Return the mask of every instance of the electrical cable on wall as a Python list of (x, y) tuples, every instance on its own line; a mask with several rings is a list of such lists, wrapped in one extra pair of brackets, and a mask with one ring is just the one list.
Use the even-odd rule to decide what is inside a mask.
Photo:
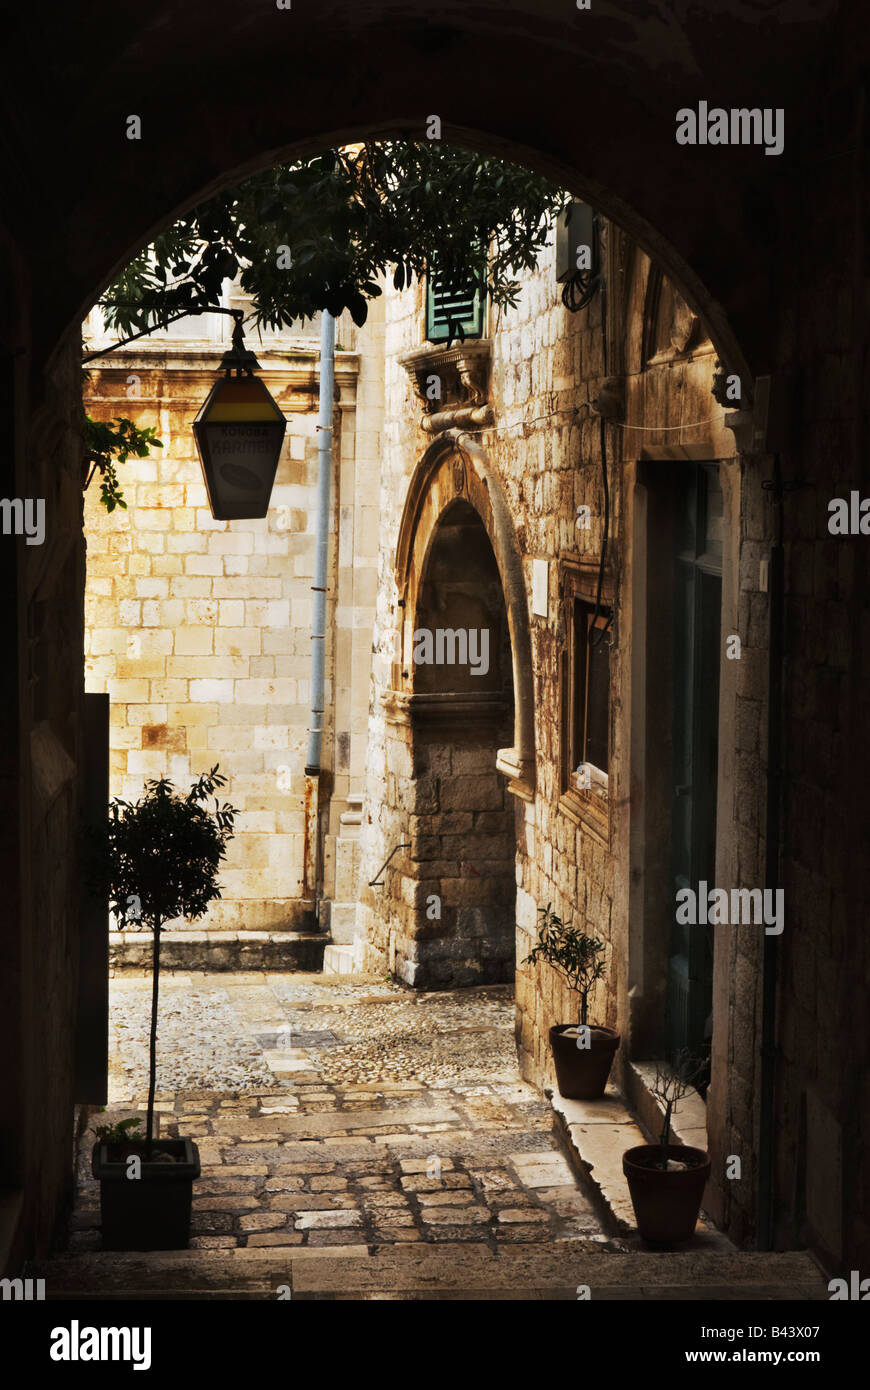
[[(600, 429), (600, 447), (604, 504), (603, 531), (594, 610), (588, 633), (588, 644), (591, 651), (597, 648), (604, 639), (611, 627), (613, 619), (612, 607), (603, 628), (595, 629), (601, 610), (601, 600), (609, 537), (610, 513), (610, 500), (607, 461), (606, 426), (604, 414), (599, 411)], [(601, 295), (602, 371), (606, 380), (608, 358), (606, 280), (602, 274), (597, 277)]]
[(609, 534), (610, 508), (610, 500), (607, 467), (606, 434), (606, 420), (600, 416), (600, 441), (604, 503), (604, 524), (594, 613), (589, 628), (588, 642), (591, 649), (595, 649), (603, 640), (611, 626), (613, 616), (612, 609), (605, 625), (599, 630), (596, 638), (596, 623), (599, 616)]
[[(576, 269), (564, 282), (562, 292), (562, 303), (572, 314), (586, 308), (591, 302), (596, 292), (601, 288), (603, 296), (605, 283), (603, 275), (596, 268), (587, 271)], [(600, 239), (601, 221), (599, 214), (595, 213), (593, 219), (596, 246), (595, 265), (598, 263), (598, 243)]]

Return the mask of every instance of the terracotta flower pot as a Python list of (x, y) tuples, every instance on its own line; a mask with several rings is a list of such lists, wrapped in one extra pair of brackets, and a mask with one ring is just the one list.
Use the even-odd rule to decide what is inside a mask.
[(566, 1099), (594, 1099), (603, 1095), (615, 1055), (621, 1040), (620, 1035), (612, 1029), (590, 1025), (590, 1047), (578, 1049), (576, 1037), (563, 1037), (564, 1030), (577, 1025), (563, 1024), (550, 1027), (549, 1037), (554, 1060), (559, 1092)]
[(674, 1244), (690, 1239), (695, 1230), (705, 1186), (711, 1172), (711, 1160), (708, 1152), (688, 1146), (673, 1144), (667, 1146), (668, 1160), (687, 1164), (685, 1168), (662, 1170), (658, 1165), (661, 1155), (661, 1145), (638, 1145), (623, 1154), (623, 1171), (627, 1180), (639, 1231), (644, 1240), (654, 1243)]

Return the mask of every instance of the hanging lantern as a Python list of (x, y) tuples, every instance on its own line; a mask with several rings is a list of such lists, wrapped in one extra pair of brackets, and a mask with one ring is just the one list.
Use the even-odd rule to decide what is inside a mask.
[(259, 364), (254, 354), (245, 348), (241, 322), (237, 321), (233, 333), (232, 348), (223, 356), (221, 368), (226, 374), (215, 383), (196, 417), (193, 427), (212, 515), (217, 520), (259, 519), (266, 517), (287, 424), (285, 417), (262, 381), (252, 373)]

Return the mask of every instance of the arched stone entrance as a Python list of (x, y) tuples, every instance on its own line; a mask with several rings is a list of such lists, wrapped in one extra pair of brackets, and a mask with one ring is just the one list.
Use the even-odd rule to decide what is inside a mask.
[(517, 545), (500, 486), (479, 446), (472, 446), (455, 431), (436, 440), (420, 462), (409, 487), (397, 544), (396, 575), (402, 628), (396, 631), (391, 688), (385, 700), (388, 781), (386, 814), (392, 843), (406, 846), (385, 883), (365, 888), (362, 900), (375, 917), (389, 915), (389, 965), (405, 982), (426, 988), (512, 980), (515, 948), (515, 797), (530, 798), (534, 780), (534, 733), (528, 616)]
[[(855, 870), (865, 860), (868, 682), (860, 638), (867, 597), (867, 566), (843, 563), (837, 580), (829, 563), (832, 541), (823, 524), (831, 492), (866, 483), (866, 324), (862, 314), (867, 232), (860, 214), (866, 174), (865, 38), (859, 6), (839, 6), (810, 21), (786, 3), (770, 6), (770, 24), (753, 24), (740, 0), (666, 17), (577, 11), (558, 2), (431, 6), (338, 0), (299, 11), (166, 1), (153, 6), (145, 26), (136, 12), (106, 15), (21, 10), (13, 22), (20, 60), (1, 98), (11, 139), (4, 160), (2, 255), (22, 288), (20, 321), (8, 328), (2, 384), (11, 422), (4, 493), (43, 496), (42, 477), (78, 473), (78, 327), (98, 291), (171, 216), (256, 168), (340, 140), (375, 134), (420, 137), (428, 112), (441, 112), (444, 137), (523, 161), (596, 204), (657, 257), (705, 325), (730, 371), (793, 380), (794, 427), (778, 452), (776, 474), (802, 490), (784, 494), (786, 624), (783, 707), (792, 746), (807, 750), (782, 776), (782, 874), (793, 906), (783, 954), (779, 1239), (788, 1239), (788, 1204), (803, 1151), (816, 1186), (826, 1248), (856, 1266), (866, 1245), (866, 1202), (845, 1209), (863, 1179), (858, 1143), (844, 1150), (841, 1192), (823, 1176), (840, 1165), (840, 1135), (855, 1137), (867, 1029), (815, 1053), (811, 1042), (830, 1017), (861, 1020), (867, 879)], [(23, 1224), (30, 1245), (46, 1242), (65, 1180), (75, 1007), (77, 808), (67, 824), (52, 830), (34, 790), (40, 778), (36, 727), (72, 748), (71, 797), (81, 784), (82, 679), (73, 662), (58, 663), (59, 631), (80, 632), (80, 596), (60, 568), (45, 576), (39, 600), (31, 603), (30, 552), (18, 551), (3, 636), (15, 660), (1, 749), (9, 796), (5, 1013), (10, 1037), (37, 1037), (27, 1073), (9, 1067), (4, 1112), (16, 1152), (3, 1174), (26, 1187)], [(675, 144), (676, 109), (723, 90), (723, 74), (730, 74), (722, 99), (740, 105), (763, 101), (786, 111), (786, 152), (771, 160), (758, 148), (694, 149)], [(760, 547), (767, 539), (759, 491), (745, 528), (749, 543), (738, 605), (750, 634), (745, 667), (763, 696), (766, 598), (759, 587)], [(48, 912), (38, 911), (45, 855), (66, 879)], [(741, 831), (740, 870), (761, 881), (758, 833)], [(52, 525), (78, 531), (80, 503), (72, 496), (52, 514)], [(52, 671), (51, 704), (42, 715), (33, 693), (36, 670)], [(39, 998), (51, 998), (57, 1046), (44, 1045)], [(59, 425), (56, 440), (43, 435), (33, 415), (41, 397)], [(52, 215), (44, 216), (42, 187), (29, 171), (52, 167)], [(129, 112), (142, 112), (143, 139), (125, 139)], [(210, 76), (205, 91), (190, 83), (190, 55)], [(738, 1073), (743, 1094), (754, 1094), (749, 1066)], [(787, 28), (789, 63), (780, 61)]]

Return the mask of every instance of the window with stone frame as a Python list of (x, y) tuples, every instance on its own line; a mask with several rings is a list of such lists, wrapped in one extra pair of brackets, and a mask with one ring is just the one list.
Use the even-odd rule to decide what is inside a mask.
[(479, 261), (480, 281), (461, 286), (451, 282), (434, 267), (426, 279), (425, 318), (425, 334), (427, 342), (445, 344), (483, 336), (485, 325), (485, 296), (482, 289), (486, 273), (486, 259), (481, 253)]
[(595, 594), (597, 573), (592, 566), (565, 564), (562, 572), (563, 632), (561, 671), (561, 808), (574, 819), (581, 822), (606, 839), (609, 832), (608, 788), (610, 757), (610, 682), (612, 598), (603, 596), (596, 613)]

